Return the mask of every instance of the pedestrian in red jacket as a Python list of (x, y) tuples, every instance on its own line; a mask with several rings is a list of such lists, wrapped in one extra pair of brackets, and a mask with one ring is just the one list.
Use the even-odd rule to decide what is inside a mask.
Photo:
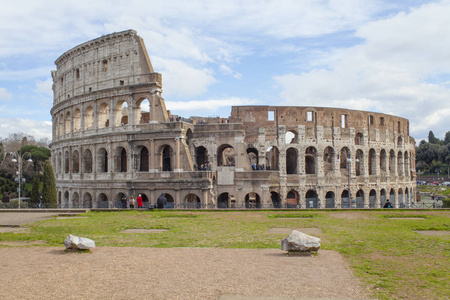
[(143, 201), (141, 195), (142, 194), (139, 194), (136, 200), (137, 200), (137, 203), (138, 209), (143, 208)]

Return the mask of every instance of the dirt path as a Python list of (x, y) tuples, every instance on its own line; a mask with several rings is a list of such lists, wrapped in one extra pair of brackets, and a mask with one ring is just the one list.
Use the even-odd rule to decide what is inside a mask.
[(307, 298), (338, 298), (367, 299), (357, 279), (346, 266), (342, 258), (337, 252), (320, 250), (318, 256), (308, 257), (287, 257), (282, 250), (274, 249), (253, 250), (247, 249), (176, 248), (161, 249), (157, 248), (123, 248), (103, 247), (95, 248), (92, 253), (65, 253), (63, 247), (10, 247), (0, 249), (2, 280), (0, 291), (3, 299), (129, 299), (217, 299), (222, 295), (265, 296)]

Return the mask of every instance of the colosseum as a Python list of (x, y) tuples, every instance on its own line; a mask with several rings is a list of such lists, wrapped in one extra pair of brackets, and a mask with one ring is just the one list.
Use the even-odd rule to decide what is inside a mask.
[(57, 71), (52, 71), (54, 102), (51, 112), (53, 123), (52, 160), (56, 181), (59, 207), (110, 208), (121, 208), (120, 198), (141, 195), (147, 208), (153, 206), (161, 193), (165, 193), (168, 208), (379, 208), (388, 199), (397, 207), (408, 207), (415, 199), (415, 141), (409, 134), (409, 123), (407, 119), (386, 114), (337, 108), (318, 107), (256, 106), (232, 106), (229, 118), (194, 117), (186, 118), (174, 114), (166, 109), (162, 93), (162, 76), (154, 71), (142, 38), (133, 29), (103, 36), (77, 46), (61, 55), (55, 62)]

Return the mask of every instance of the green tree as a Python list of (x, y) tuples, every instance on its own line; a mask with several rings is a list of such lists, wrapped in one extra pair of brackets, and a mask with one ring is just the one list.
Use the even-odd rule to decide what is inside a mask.
[(445, 135), (444, 142), (444, 144), (449, 145), (450, 143), (450, 131), (447, 131)]
[(56, 185), (55, 178), (51, 164), (49, 160), (48, 160), (44, 163), (43, 182), (43, 189), (42, 194), (43, 204), (46, 206), (51, 206), (56, 207), (57, 203), (57, 198)]
[(435, 134), (431, 131), (429, 131), (428, 138), (428, 142), (434, 144), (438, 142), (438, 141), (434, 135)]
[(32, 206), (36, 206), (40, 201), (40, 191), (39, 189), (40, 185), (39, 174), (36, 174), (33, 179), (32, 190), (31, 192), (30, 203)]

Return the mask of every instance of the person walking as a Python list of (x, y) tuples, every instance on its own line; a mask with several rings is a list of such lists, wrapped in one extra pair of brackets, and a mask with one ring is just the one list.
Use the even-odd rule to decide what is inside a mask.
[(125, 194), (124, 194), (121, 199), (122, 208), (125, 209), (127, 208), (127, 199)]
[(129, 205), (130, 209), (134, 209), (135, 207), (135, 200), (133, 196), (130, 196), (129, 203)]
[(167, 204), (167, 199), (165, 198), (165, 194), (163, 193), (158, 197), (157, 202), (157, 207), (158, 209), (162, 209), (165, 208), (166, 202)]
[(143, 208), (143, 202), (141, 194), (139, 194), (137, 198), (137, 205), (138, 207), (136, 208), (140, 209)]
[(392, 206), (389, 199), (387, 199), (383, 207), (384, 208), (392, 208)]

